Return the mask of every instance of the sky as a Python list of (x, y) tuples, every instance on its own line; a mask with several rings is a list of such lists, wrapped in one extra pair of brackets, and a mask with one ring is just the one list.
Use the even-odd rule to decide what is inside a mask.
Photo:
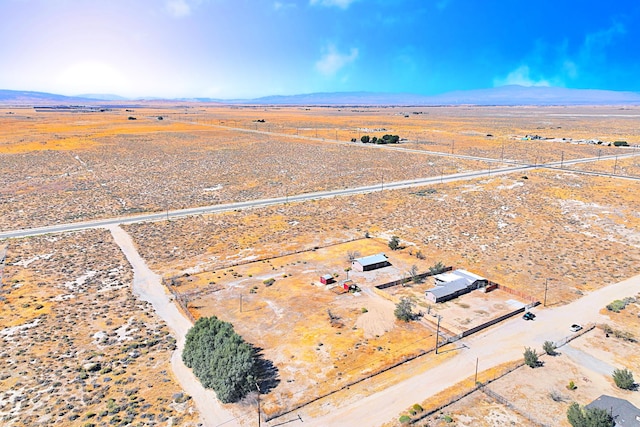
[(431, 95), (460, 90), (479, 89), (511, 84), (640, 92), (640, 0), (579, 1), (571, 0), (0, 0), (0, 89), (43, 91), (67, 95), (92, 94), (115, 94), (126, 97), (203, 97), (227, 99), (326, 92), (375, 92)]

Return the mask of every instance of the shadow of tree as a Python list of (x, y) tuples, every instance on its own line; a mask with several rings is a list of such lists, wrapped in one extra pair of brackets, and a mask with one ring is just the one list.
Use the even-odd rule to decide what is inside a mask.
[(258, 347), (254, 347), (255, 355), (255, 364), (256, 368), (255, 373), (259, 390), (261, 394), (267, 394), (279, 385), (280, 381), (278, 368), (269, 360), (264, 357), (263, 349)]

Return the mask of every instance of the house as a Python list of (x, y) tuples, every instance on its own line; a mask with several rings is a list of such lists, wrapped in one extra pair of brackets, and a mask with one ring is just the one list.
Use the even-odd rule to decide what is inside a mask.
[(640, 410), (632, 404), (626, 400), (606, 395), (602, 395), (584, 407), (589, 408), (597, 408), (609, 411), (613, 418), (615, 427), (634, 426), (640, 426)]
[(460, 269), (453, 271), (439, 274), (434, 276), (435, 282), (435, 287), (426, 291), (425, 295), (427, 299), (435, 303), (444, 302), (456, 298), (473, 290), (486, 286), (489, 283), (487, 279), (465, 270)]
[(327, 285), (335, 282), (335, 281), (334, 277), (330, 274), (326, 274), (320, 277), (320, 281), (322, 284)]
[(372, 255), (360, 258), (354, 259), (352, 262), (352, 269), (359, 272), (369, 271), (389, 266), (391, 265), (387, 258), (385, 254), (381, 253), (380, 254)]
[(436, 286), (441, 286), (454, 283), (465, 283), (468, 288), (475, 289), (488, 285), (488, 279), (462, 269), (458, 269), (453, 271), (439, 274), (434, 277)]

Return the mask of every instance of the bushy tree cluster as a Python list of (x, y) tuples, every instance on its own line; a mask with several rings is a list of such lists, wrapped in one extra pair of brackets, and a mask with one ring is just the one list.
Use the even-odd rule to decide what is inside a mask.
[(191, 368), (204, 387), (213, 389), (222, 403), (236, 402), (243, 398), (251, 391), (255, 390), (256, 354), (255, 349), (233, 330), (233, 326), (213, 316), (206, 318), (200, 318), (186, 335), (186, 343), (182, 354), (182, 358), (186, 366)]
[(364, 135), (360, 138), (362, 143), (385, 144), (398, 144), (401, 138), (397, 135), (386, 134), (380, 138), (375, 136), (371, 137), (368, 135)]
[(608, 411), (604, 409), (580, 407), (581, 406), (574, 402), (569, 407), (567, 411), (567, 418), (570, 424), (574, 427), (613, 427), (613, 419)]

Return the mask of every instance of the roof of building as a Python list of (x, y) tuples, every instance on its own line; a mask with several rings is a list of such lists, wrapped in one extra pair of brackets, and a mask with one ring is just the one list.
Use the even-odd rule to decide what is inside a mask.
[(381, 253), (377, 254), (368, 256), (355, 259), (354, 262), (357, 262), (363, 266), (367, 265), (371, 265), (388, 262), (388, 260), (385, 254)]
[(328, 280), (333, 278), (334, 277), (330, 274), (325, 274), (320, 277), (323, 279)]
[(479, 280), (486, 280), (485, 278), (473, 273), (467, 271), (462, 269), (457, 269), (457, 270), (449, 272), (442, 273), (435, 276), (434, 277), (436, 281), (445, 283), (449, 283), (457, 281), (463, 278), (469, 285)]
[(454, 294), (459, 291), (467, 288), (467, 283), (462, 279), (457, 280), (459, 281), (449, 282), (444, 286), (437, 286), (425, 292), (433, 294), (437, 298), (443, 297)]
[(595, 408), (604, 409), (611, 412), (615, 422), (615, 426), (637, 426), (640, 422), (640, 410), (628, 401), (626, 400), (606, 395), (602, 395), (592, 402), (585, 406), (588, 408)]

